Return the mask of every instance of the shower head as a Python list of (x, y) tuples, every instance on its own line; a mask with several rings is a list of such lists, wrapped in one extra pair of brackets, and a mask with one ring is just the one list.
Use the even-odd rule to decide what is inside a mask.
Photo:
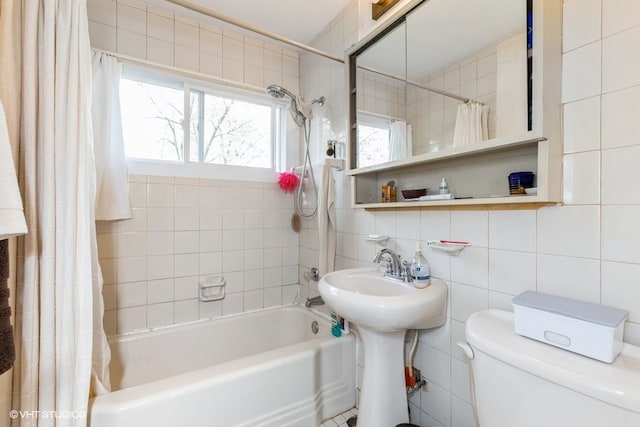
[(278, 85), (273, 84), (269, 86), (268, 86), (266, 90), (267, 94), (275, 98), (282, 98), (286, 95), (292, 99), (293, 100), (295, 100), (295, 97), (291, 92), (284, 88)]
[(297, 97), (290, 92), (286, 89), (278, 85), (273, 84), (268, 86), (266, 90), (267, 94), (274, 98), (278, 99), (282, 98), (286, 95), (291, 99), (289, 107), (289, 110), (292, 117), (297, 126), (302, 127), (304, 124), (307, 117), (298, 109), (297, 101)]

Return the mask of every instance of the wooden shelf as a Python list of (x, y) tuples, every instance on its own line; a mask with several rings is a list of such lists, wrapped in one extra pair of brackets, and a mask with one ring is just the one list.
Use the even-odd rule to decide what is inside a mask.
[(545, 200), (541, 200), (538, 196), (512, 196), (481, 198), (456, 199), (450, 200), (428, 201), (405, 202), (383, 203), (363, 203), (355, 204), (354, 208), (359, 208), (369, 210), (420, 209), (427, 209), (431, 208), (436, 209), (465, 210), (473, 209), (490, 210), (535, 209), (547, 205), (558, 203)]

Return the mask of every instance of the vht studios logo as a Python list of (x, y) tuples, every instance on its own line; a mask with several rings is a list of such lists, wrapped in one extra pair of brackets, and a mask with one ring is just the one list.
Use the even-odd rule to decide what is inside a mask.
[(38, 410), (32, 411), (12, 410), (8, 412), (11, 419), (82, 419), (86, 418), (87, 414), (86, 411), (56, 411)]

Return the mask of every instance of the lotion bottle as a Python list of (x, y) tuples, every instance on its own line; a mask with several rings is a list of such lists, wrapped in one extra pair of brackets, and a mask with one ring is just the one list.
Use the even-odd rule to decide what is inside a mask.
[(413, 283), (416, 288), (427, 288), (430, 284), (430, 269), (427, 261), (422, 254), (420, 243), (417, 243), (415, 252), (414, 256), (412, 260), (411, 268), (411, 272), (413, 279)]
[(447, 194), (449, 193), (448, 184), (444, 176), (441, 180), (441, 182), (439, 188), (439, 194)]

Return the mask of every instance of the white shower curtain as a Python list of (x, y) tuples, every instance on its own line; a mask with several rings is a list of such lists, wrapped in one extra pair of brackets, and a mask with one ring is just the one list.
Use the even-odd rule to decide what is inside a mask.
[(488, 139), (488, 119), (489, 107), (477, 102), (466, 102), (458, 106), (454, 132), (453, 145), (454, 147), (467, 145), (479, 142)]
[(122, 65), (113, 57), (99, 52), (94, 52), (92, 60), (92, 103), (91, 107), (96, 168), (96, 220), (117, 220), (131, 218), (131, 211), (128, 187), (128, 176), (124, 146), (120, 104), (119, 88)]
[[(95, 204), (95, 168), (90, 121), (91, 83), (91, 58), (85, 0), (23, 0), (23, 20), (14, 24), (22, 25), (23, 43), (23, 69), (21, 150), (20, 173), (29, 235), (19, 239), (18, 298), (22, 303), (17, 307), (16, 330), (18, 345), (14, 380), (12, 409), (23, 411), (57, 411), (56, 414), (86, 414), (93, 369), (96, 389), (104, 391), (109, 385), (103, 385), (107, 354), (92, 352), (92, 348), (107, 349), (102, 328), (94, 328), (94, 322), (101, 317), (101, 291), (97, 261), (94, 208)], [(13, 423), (23, 426), (85, 426), (87, 419), (83, 417), (18, 417)], [(91, 356), (102, 359), (93, 364)]]
[(390, 131), (389, 158), (390, 161), (404, 159), (412, 156), (412, 126), (401, 120), (396, 120), (391, 123)]

